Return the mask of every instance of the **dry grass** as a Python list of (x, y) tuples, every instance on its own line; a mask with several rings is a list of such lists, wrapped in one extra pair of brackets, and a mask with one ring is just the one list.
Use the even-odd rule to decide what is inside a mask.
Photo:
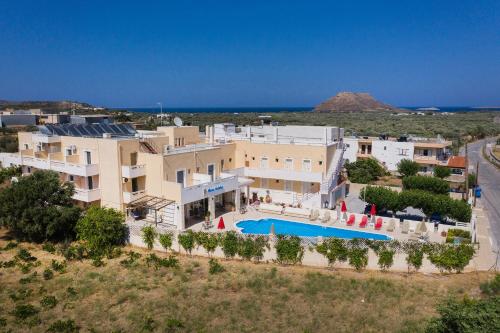
[[(6, 319), (5, 331), (26, 332), (45, 332), (53, 321), (73, 319), (83, 332), (269, 332), (385, 332), (392, 331), (419, 332), (425, 325), (425, 321), (434, 314), (435, 304), (445, 297), (477, 294), (479, 284), (492, 276), (486, 273), (451, 275), (447, 276), (415, 274), (411, 275), (374, 272), (333, 271), (303, 267), (282, 267), (275, 265), (233, 261), (221, 261), (226, 271), (216, 275), (208, 275), (208, 260), (204, 258), (191, 258), (180, 256), (180, 269), (162, 268), (155, 270), (145, 265), (144, 258), (147, 252), (136, 248), (126, 248), (143, 254), (136, 267), (126, 268), (119, 263), (125, 256), (107, 261), (105, 267), (95, 268), (87, 261), (69, 263), (65, 273), (56, 273), (52, 280), (44, 280), (42, 273), (50, 264), (52, 259), (63, 260), (59, 256), (49, 254), (33, 244), (20, 244), (41, 261), (41, 265), (31, 270), (39, 272), (35, 280), (22, 285), (18, 280), (32, 273), (22, 274), (17, 267), (0, 269), (0, 317)], [(22, 321), (17, 320), (10, 312), (19, 304), (32, 304), (40, 310), (38, 314)], [(58, 302), (53, 309), (45, 309), (39, 304), (42, 297), (54, 295)], [(16, 248), (0, 252), (0, 260), (8, 261), (18, 252)], [(8, 243), (4, 240), (0, 240), (2, 248)], [(14, 301), (11, 295), (23, 298)], [(73, 288), (75, 293), (68, 292), (68, 288)]]

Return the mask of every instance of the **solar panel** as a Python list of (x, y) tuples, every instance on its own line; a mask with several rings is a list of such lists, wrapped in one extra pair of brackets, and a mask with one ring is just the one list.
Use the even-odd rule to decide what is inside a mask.
[(51, 135), (67, 136), (86, 137), (101, 137), (105, 133), (117, 136), (135, 136), (136, 130), (129, 124), (60, 124), (56, 125), (52, 124), (47, 124), (38, 126), (39, 130), (42, 134)]

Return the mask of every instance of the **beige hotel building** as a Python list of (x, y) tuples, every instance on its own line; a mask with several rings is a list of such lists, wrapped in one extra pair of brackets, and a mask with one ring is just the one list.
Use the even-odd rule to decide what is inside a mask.
[(303, 126), (251, 126), (237, 127), (232, 124), (226, 123), (206, 127), (205, 133), (200, 133), (197, 126), (178, 126), (159, 127), (154, 131), (140, 131), (127, 124), (88, 124), (40, 125), (38, 132), (19, 132), (19, 153), (0, 153), (0, 162), (3, 167), (20, 165), (25, 175), (40, 169), (57, 171), (62, 181), (72, 182), (75, 186), (74, 199), (83, 206), (94, 204), (118, 209), (135, 218), (144, 218), (182, 230), (202, 221), (207, 211), (214, 218), (228, 211), (239, 210), (241, 205), (260, 200), (305, 207), (333, 207), (345, 194), (344, 182), (340, 174), (344, 155), (343, 129), (335, 127)]

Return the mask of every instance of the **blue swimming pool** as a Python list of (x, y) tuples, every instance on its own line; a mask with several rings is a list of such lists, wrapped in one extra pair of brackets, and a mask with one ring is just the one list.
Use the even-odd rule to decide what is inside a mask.
[(272, 224), (274, 224), (275, 233), (278, 234), (299, 236), (306, 237), (315, 237), (319, 236), (328, 237), (334, 237), (346, 239), (361, 238), (376, 240), (390, 240), (391, 238), (386, 235), (348, 229), (344, 229), (327, 226), (316, 225), (291, 221), (271, 218), (264, 218), (266, 219), (254, 220), (243, 220), (236, 223), (236, 227), (240, 229), (243, 234), (269, 234)]

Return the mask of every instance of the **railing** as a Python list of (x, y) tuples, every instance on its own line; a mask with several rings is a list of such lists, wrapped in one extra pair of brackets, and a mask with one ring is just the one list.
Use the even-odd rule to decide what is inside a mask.
[(227, 192), (234, 190), (238, 188), (238, 177), (235, 175), (221, 177), (218, 177), (213, 181), (196, 185), (181, 188), (181, 201), (183, 204), (203, 199), (212, 196)]
[(145, 165), (143, 164), (141, 165), (123, 165), (122, 168), (122, 176), (126, 178), (134, 178), (142, 176), (144, 176), (146, 171), (145, 169)]
[(339, 145), (335, 152), (331, 163), (327, 172), (326, 179), (325, 181), (321, 183), (320, 190), (321, 193), (326, 194), (330, 192), (331, 188), (335, 186), (336, 180), (340, 173), (340, 169), (343, 162), (343, 158), (344, 148), (343, 144), (339, 144)]
[(72, 197), (73, 199), (85, 202), (91, 202), (95, 201), (100, 200), (101, 196), (100, 189), (83, 189), (75, 188), (75, 192)]
[(138, 190), (140, 191), (130, 192), (123, 192), (123, 197), (124, 203), (129, 203), (144, 196), (145, 196), (146, 192), (145, 190)]

